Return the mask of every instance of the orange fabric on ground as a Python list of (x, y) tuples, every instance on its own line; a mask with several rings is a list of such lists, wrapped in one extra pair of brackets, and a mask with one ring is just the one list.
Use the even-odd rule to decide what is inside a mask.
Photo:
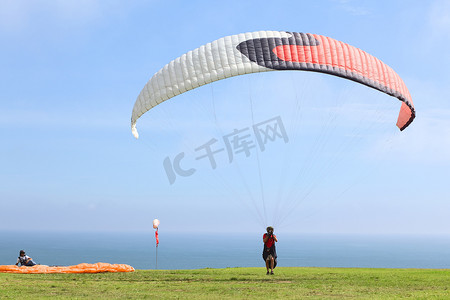
[(118, 264), (100, 263), (92, 264), (82, 263), (77, 265), (71, 266), (56, 267), (52, 267), (45, 265), (36, 265), (32, 267), (27, 267), (25, 266), (19, 267), (15, 265), (0, 265), (0, 272), (7, 273), (24, 273), (28, 274), (47, 273), (90, 273), (113, 272), (133, 272), (134, 268), (128, 265), (124, 264)]

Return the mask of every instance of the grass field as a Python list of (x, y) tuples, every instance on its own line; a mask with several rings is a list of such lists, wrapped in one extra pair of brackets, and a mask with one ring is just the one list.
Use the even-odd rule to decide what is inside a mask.
[(265, 268), (238, 268), (187, 270), (138, 270), (133, 273), (71, 274), (0, 274), (0, 299), (27, 298), (99, 298), (122, 299), (262, 299), (300, 299), (312, 297), (323, 298), (365, 298), (376, 299), (404, 297), (421, 298), (450, 299), (450, 269), (443, 270), (419, 269), (376, 269), (342, 268), (275, 268), (275, 275), (265, 275)]

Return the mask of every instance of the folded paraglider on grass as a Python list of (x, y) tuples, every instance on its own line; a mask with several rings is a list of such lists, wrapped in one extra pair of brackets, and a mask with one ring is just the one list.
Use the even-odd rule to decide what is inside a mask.
[(124, 264), (94, 263), (96, 264), (81, 263), (81, 264), (70, 266), (57, 266), (37, 265), (30, 267), (19, 267), (15, 265), (0, 265), (0, 273), (19, 273), (30, 274), (53, 273), (92, 273), (115, 272), (133, 272), (134, 268), (128, 265)]

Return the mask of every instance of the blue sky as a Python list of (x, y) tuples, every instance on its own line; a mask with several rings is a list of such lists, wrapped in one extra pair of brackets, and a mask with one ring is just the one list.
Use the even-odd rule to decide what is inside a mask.
[[(278, 206), (281, 212), (280, 231), (305, 233), (379, 233), (450, 234), (448, 178), (450, 174), (450, 55), (450, 1), (284, 1), (278, 5), (272, 1), (18, 1), (0, 0), (0, 129), (2, 143), (0, 149), (0, 230), (133, 231), (150, 230), (153, 218), (161, 219), (161, 229), (169, 231), (229, 231), (230, 226), (249, 232), (260, 231), (274, 220), (272, 209)], [(401, 104), (395, 99), (351, 82), (321, 74), (283, 72), (229, 79), (187, 93), (144, 116), (138, 121), (141, 137), (137, 140), (131, 135), (130, 118), (134, 101), (147, 80), (164, 65), (184, 53), (224, 36), (258, 30), (282, 30), (315, 33), (331, 37), (362, 49), (390, 65), (403, 79), (411, 92), (417, 112), (417, 118), (409, 128), (400, 134), (395, 127), (396, 115)], [(276, 142), (271, 149), (235, 163), (219, 161), (217, 171), (198, 163), (198, 173), (169, 185), (163, 166), (164, 158), (190, 152), (212, 138), (219, 139), (233, 128), (244, 128), (280, 115), (289, 128), (290, 143)], [(328, 159), (326, 150), (311, 156), (303, 155), (301, 145), (309, 143), (314, 147), (316, 114), (319, 101), (327, 101), (328, 113), (336, 100), (349, 99), (337, 113), (343, 127), (383, 115), (382, 124), (374, 123), (377, 130), (364, 129), (368, 134), (349, 143), (352, 152), (341, 152), (340, 159), (329, 171), (322, 163)], [(313, 158), (317, 161), (299, 181), (291, 180), (280, 184), (284, 166), (302, 166)], [(294, 140), (295, 121), (288, 116), (298, 101), (305, 105), (303, 139)], [(379, 102), (386, 103), (380, 114), (365, 115)], [(286, 206), (279, 201), (280, 191), (293, 194)], [(221, 126), (214, 127), (211, 103), (215, 105)], [(249, 116), (247, 104), (255, 100), (254, 123)], [(316, 186), (311, 196), (302, 197), (310, 185)], [(284, 150), (289, 161), (281, 165), (280, 154)], [(264, 212), (263, 195), (268, 217), (262, 220), (257, 216)], [(247, 197), (247, 188), (254, 196), (256, 205)], [(272, 102), (273, 97), (285, 100), (283, 105)], [(340, 139), (329, 138), (331, 143), (339, 144)], [(186, 161), (196, 162), (192, 155)]]

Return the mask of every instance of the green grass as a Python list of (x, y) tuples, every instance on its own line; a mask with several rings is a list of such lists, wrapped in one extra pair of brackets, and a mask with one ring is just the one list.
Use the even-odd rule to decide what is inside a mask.
[(322, 299), (331, 298), (363, 298), (372, 299), (395, 298), (421, 298), (450, 299), (450, 269), (443, 270), (427, 269), (373, 269), (351, 268), (275, 268), (275, 276), (265, 275), (265, 268), (238, 268), (187, 270), (138, 270), (133, 273), (71, 274), (10, 274), (0, 273), (0, 299), (21, 298), (99, 298), (122, 299), (262, 299), (300, 299), (315, 297)]

